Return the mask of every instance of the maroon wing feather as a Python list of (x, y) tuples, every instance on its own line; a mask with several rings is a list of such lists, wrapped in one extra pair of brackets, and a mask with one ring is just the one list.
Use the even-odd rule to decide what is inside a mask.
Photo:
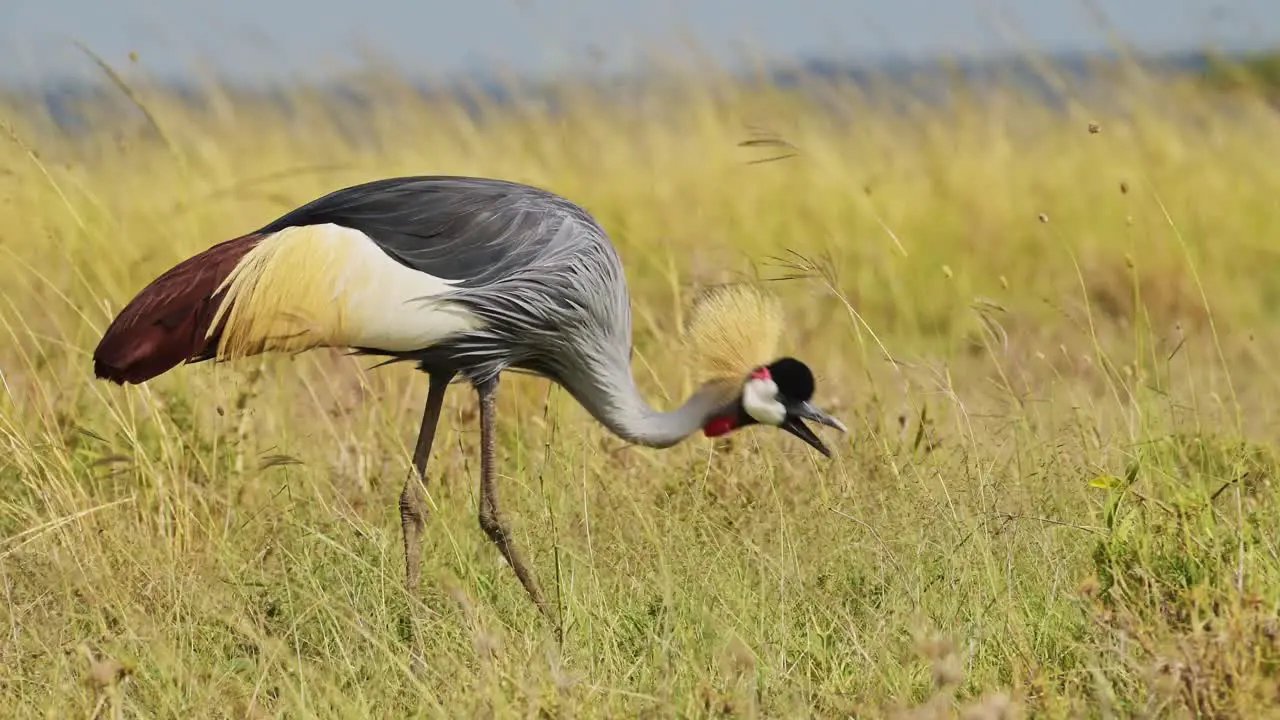
[(94, 352), (94, 371), (96, 376), (119, 384), (144, 382), (165, 372), (181, 363), (205, 360), (213, 357), (218, 335), (205, 339), (223, 293), (218, 288), (239, 262), (264, 236), (260, 234), (250, 234), (220, 243), (184, 261), (161, 275), (140, 292), (118, 315), (109, 326)]

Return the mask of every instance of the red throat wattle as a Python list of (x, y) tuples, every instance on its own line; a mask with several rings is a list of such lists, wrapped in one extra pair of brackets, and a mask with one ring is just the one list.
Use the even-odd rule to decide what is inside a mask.
[[(712, 418), (703, 428), (706, 436), (714, 438), (724, 435), (737, 427), (737, 421), (733, 415), (725, 415)], [(766, 366), (761, 366), (752, 371), (748, 379), (766, 380), (771, 379), (771, 374)]]
[(707, 437), (718, 437), (727, 433), (735, 428), (736, 424), (732, 416), (718, 416), (709, 421), (704, 427), (704, 432)]

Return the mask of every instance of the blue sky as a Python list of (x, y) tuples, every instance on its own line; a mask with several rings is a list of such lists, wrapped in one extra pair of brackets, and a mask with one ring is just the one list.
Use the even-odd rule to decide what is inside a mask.
[(448, 3), (416, 0), (6, 0), (0, 14), (0, 82), (90, 73), (88, 62), (68, 42), (78, 38), (113, 63), (126, 63), (129, 51), (137, 51), (148, 70), (165, 76), (183, 75), (206, 65), (246, 80), (322, 75), (355, 67), (364, 49), (416, 73), (446, 73), (497, 64), (535, 73), (629, 66), (643, 49), (679, 53), (686, 37), (718, 60), (733, 62), (744, 45), (774, 57), (920, 55), (944, 52), (974, 55), (1030, 43), (1043, 50), (1096, 49), (1107, 41), (1088, 8), (1099, 10), (1126, 41), (1151, 50), (1200, 48), (1209, 43), (1232, 48), (1280, 45), (1280, 0), (454, 0)]

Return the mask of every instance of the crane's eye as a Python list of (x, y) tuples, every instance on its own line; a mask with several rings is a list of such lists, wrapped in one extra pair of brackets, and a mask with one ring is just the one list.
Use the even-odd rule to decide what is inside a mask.
[(778, 398), (778, 387), (772, 379), (767, 377), (752, 377), (745, 383), (743, 388), (742, 405), (744, 410), (751, 418), (760, 423), (775, 426), (779, 425), (786, 419), (787, 413), (786, 407)]

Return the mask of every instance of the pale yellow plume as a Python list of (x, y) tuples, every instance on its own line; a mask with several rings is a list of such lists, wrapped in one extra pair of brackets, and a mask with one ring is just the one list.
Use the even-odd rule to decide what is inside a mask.
[(694, 300), (684, 334), (686, 351), (697, 383), (727, 382), (739, 385), (753, 369), (777, 359), (777, 350), (784, 326), (784, 316), (779, 299), (753, 284), (735, 284), (714, 287), (703, 291)]
[(221, 287), (227, 292), (210, 327), (211, 334), (225, 317), (226, 324), (218, 343), (217, 357), (227, 359), (266, 352), (299, 352), (317, 347), (368, 347), (394, 351), (409, 351), (424, 348), (454, 333), (478, 327), (477, 319), (455, 306), (430, 299), (449, 290), (451, 282), (405, 267), (391, 259), (367, 235), (352, 229), (329, 224), (287, 228), (264, 239), (243, 258)]

